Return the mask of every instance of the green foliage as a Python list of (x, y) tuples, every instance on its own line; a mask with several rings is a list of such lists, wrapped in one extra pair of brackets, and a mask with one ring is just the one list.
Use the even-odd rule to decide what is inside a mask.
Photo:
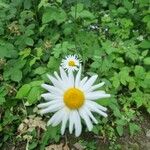
[(49, 143), (49, 140), (55, 140), (53, 141), (58, 142), (60, 138), (59, 132), (60, 134), (60, 132), (58, 127), (50, 127), (50, 125), (47, 129), (47, 130), (44, 134), (42, 138), (41, 143), (40, 149), (43, 150), (44, 150), (45, 146)]
[[(91, 75), (93, 72), (99, 74), (99, 81), (105, 81), (105, 90), (113, 96), (109, 99), (101, 100), (97, 102), (108, 107), (108, 118), (104, 119), (97, 116), (100, 124), (95, 126), (93, 132), (99, 136), (101, 134), (110, 141), (110, 149), (118, 149), (119, 146), (114, 144), (117, 142), (117, 137), (125, 134), (125, 128), (133, 136), (136, 132), (140, 130), (140, 125), (136, 121), (139, 117), (142, 110), (150, 114), (150, 102), (149, 98), (150, 76), (149, 70), (150, 60), (149, 52), (150, 44), (149, 34), (150, 28), (150, 13), (148, 9), (149, 0), (139, 0), (135, 1), (127, 0), (120, 1), (104, 0), (79, 0), (77, 1), (73, 0), (69, 1), (55, 0), (50, 2), (46, 0), (40, 0), (36, 1), (30, 0), (11, 0), (2, 0), (0, 3), (0, 120), (0, 145), (3, 149), (3, 144), (11, 140), (15, 143), (16, 141), (15, 137), (17, 133), (17, 127), (21, 124), (22, 120), (30, 114), (36, 114), (32, 111), (41, 98), (40, 96), (43, 91), (40, 85), (48, 80), (45, 74), (52, 73), (58, 70), (62, 58), (69, 54), (78, 54), (82, 61), (84, 68), (84, 75)], [(39, 140), (32, 140), (29, 144), (29, 149), (36, 149), (40, 144), (42, 149), (51, 142), (57, 142), (60, 140), (59, 127), (53, 128), (49, 126), (45, 132), (41, 135)], [(87, 147), (89, 149), (95, 149), (95, 143), (88, 143)], [(83, 145), (87, 144), (84, 140)], [(37, 135), (35, 130), (33, 134)], [(85, 132), (84, 127), (82, 132)], [(26, 107), (25, 105), (31, 106)]]

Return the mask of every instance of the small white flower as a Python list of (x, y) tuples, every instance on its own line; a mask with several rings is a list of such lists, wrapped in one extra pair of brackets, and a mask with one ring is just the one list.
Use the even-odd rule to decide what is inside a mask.
[(66, 59), (63, 59), (61, 65), (64, 69), (69, 71), (70, 70), (74, 70), (72, 71), (77, 70), (78, 70), (80, 65), (80, 60), (79, 60), (77, 55), (69, 55), (64, 58)]
[(49, 92), (41, 95), (48, 102), (44, 103), (38, 105), (39, 108), (41, 108), (40, 113), (43, 114), (53, 112), (55, 112), (48, 122), (47, 125), (57, 126), (58, 124), (62, 123), (61, 130), (61, 134), (64, 134), (67, 124), (68, 121), (69, 123), (69, 131), (72, 135), (72, 133), (75, 128), (75, 135), (78, 136), (81, 134), (82, 128), (81, 119), (83, 119), (89, 131), (91, 131), (93, 127), (93, 121), (96, 125), (98, 122), (94, 116), (93, 116), (92, 112), (95, 112), (105, 117), (107, 117), (106, 110), (108, 109), (96, 103), (95, 100), (98, 99), (103, 98), (110, 97), (110, 94), (106, 94), (105, 92), (101, 90), (96, 90), (105, 84), (104, 83), (104, 82), (94, 85), (93, 85), (96, 80), (98, 76), (94, 75), (89, 78), (85, 76), (82, 80), (81, 78), (81, 65), (80, 67), (76, 75), (77, 76), (74, 76), (73, 71), (69, 70), (67, 75), (63, 68), (60, 67), (60, 77), (55, 71), (53, 76), (48, 75), (48, 77), (51, 81), (53, 85), (53, 86), (45, 84), (42, 84), (42, 87), (46, 89)]

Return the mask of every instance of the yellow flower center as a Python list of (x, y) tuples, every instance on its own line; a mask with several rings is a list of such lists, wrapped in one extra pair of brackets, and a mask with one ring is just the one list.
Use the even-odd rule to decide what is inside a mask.
[(76, 109), (80, 108), (83, 104), (85, 99), (84, 93), (80, 90), (76, 88), (71, 88), (67, 90), (64, 94), (64, 102), (68, 108), (72, 109)]
[(68, 62), (68, 65), (72, 67), (76, 66), (74, 60), (73, 62), (72, 60)]

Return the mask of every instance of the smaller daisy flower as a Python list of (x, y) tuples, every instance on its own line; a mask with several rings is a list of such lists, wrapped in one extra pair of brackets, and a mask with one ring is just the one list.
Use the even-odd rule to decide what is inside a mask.
[(69, 55), (64, 58), (66, 59), (62, 59), (62, 61), (61, 65), (64, 69), (69, 71), (70, 70), (75, 71), (73, 70), (78, 70), (80, 65), (80, 60), (79, 60), (77, 55)]

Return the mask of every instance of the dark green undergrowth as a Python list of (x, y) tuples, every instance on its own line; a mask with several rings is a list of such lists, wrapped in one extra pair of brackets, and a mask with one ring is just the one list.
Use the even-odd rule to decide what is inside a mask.
[[(44, 92), (40, 85), (44, 82), (48, 82), (46, 74), (58, 71), (61, 60), (68, 54), (77, 54), (82, 61), (84, 67), (83, 74), (90, 76), (96, 72), (99, 76), (98, 81), (103, 81), (106, 83), (104, 87), (107, 92), (111, 94), (111, 98), (107, 99), (98, 100), (98, 103), (108, 107), (108, 118), (103, 118), (97, 115), (99, 121), (99, 125), (95, 125), (91, 134), (109, 142), (109, 149), (119, 149), (120, 146), (117, 144), (117, 138), (124, 135), (127, 131), (132, 136), (141, 129), (139, 122), (141, 118), (141, 112), (146, 112), (148, 116), (150, 112), (150, 95), (149, 91), (150, 85), (150, 72), (148, 72), (150, 61), (149, 51), (150, 45), (149, 35), (150, 27), (150, 19), (149, 0), (65, 0), (0, 0), (0, 149), (5, 149), (6, 143), (11, 143), (14, 145), (23, 143), (28, 149), (38, 149), (43, 150), (48, 145), (62, 142), (63, 136), (60, 135), (60, 127), (49, 127), (45, 130), (45, 122), (49, 119), (39, 115), (36, 107), (40, 99), (40, 94)], [(80, 143), (87, 145), (87, 149), (96, 149), (95, 143), (90, 143), (80, 138)], [(87, 131), (84, 126), (81, 138)]]

